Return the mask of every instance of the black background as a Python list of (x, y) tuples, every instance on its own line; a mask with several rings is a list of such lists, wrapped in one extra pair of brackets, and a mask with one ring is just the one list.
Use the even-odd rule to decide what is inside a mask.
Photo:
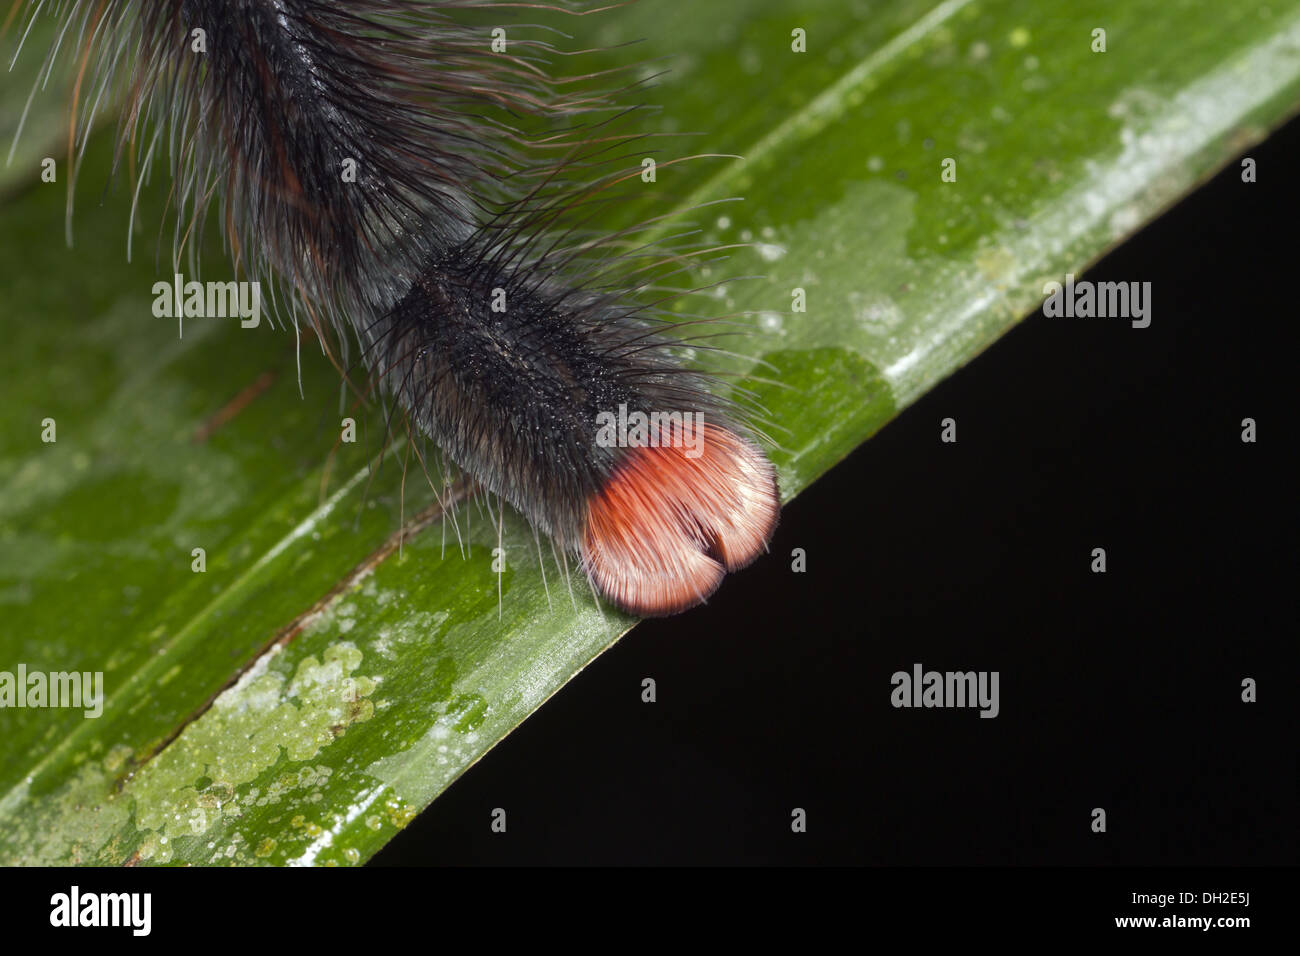
[[(1298, 121), (1247, 154), (1258, 160), (1258, 183), (1243, 184), (1238, 162), (1086, 273), (1091, 281), (1151, 281), (1152, 325), (1134, 330), (1126, 320), (1032, 317), (924, 398), (786, 508), (768, 559), (729, 580), (705, 609), (638, 626), (483, 759), (378, 855), (374, 864), (451, 863), (1249, 864), (1294, 862), (1296, 802), (1293, 406), (1297, 194)], [(918, 662), (931, 670), (999, 670), (1001, 716), (980, 720), (975, 710), (895, 710), (889, 676)], [(958, 443), (940, 443), (940, 420), (957, 421)], [(1092, 548), (1106, 548), (1108, 572), (1090, 573)], [(1258, 443), (1241, 442), (1241, 420), (1258, 420)], [(1258, 680), (1258, 703), (1240, 701), (1244, 677)], [(790, 832), (793, 807), (807, 810), (807, 833)], [(806, 549), (808, 572), (792, 574), (790, 551)], [(1092, 808), (1107, 810), (1107, 833), (1091, 832)], [(495, 806), (507, 809), (507, 833), (488, 827)], [(640, 701), (645, 676), (657, 681), (657, 703)]]

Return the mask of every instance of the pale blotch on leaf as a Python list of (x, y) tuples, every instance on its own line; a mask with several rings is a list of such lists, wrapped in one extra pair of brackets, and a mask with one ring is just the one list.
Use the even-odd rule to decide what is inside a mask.
[[(284, 758), (292, 762), (309, 760), (345, 733), (350, 725), (370, 719), (375, 711), (369, 696), (377, 685), (373, 679), (353, 674), (362, 662), (362, 651), (347, 641), (331, 644), (319, 660), (311, 655), (300, 661), (291, 679), (270, 669), (218, 696), (211, 709), (141, 771), (132, 788), (137, 799), (138, 827), (172, 838), (205, 834), (218, 820), (241, 817), (248, 809), (277, 803), (292, 793), (309, 801), (329, 781), (330, 767), (290, 768), (263, 787), (239, 791)], [(162, 863), (170, 858), (170, 845), (159, 842), (141, 848), (141, 857)]]

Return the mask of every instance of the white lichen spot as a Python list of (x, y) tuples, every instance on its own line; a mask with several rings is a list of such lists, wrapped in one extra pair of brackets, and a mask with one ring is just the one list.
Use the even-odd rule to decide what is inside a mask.
[(1141, 216), (1139, 210), (1131, 204), (1115, 210), (1111, 215), (1109, 221), (1109, 229), (1112, 236), (1117, 238), (1128, 234), (1135, 230), (1141, 223)]
[(981, 250), (976, 254), (975, 262), (981, 273), (990, 280), (1005, 280), (1014, 273), (1016, 266), (1016, 260), (1013, 254), (1007, 249), (999, 247)]
[(1165, 105), (1165, 100), (1158, 94), (1149, 89), (1138, 87), (1130, 87), (1121, 92), (1107, 109), (1107, 115), (1115, 119), (1132, 121), (1148, 119), (1161, 112)]
[(133, 751), (131, 747), (124, 744), (118, 744), (111, 748), (103, 761), (103, 768), (110, 773), (115, 774), (124, 767), (128, 758), (132, 755)]
[(866, 330), (874, 334), (883, 334), (900, 324), (904, 317), (902, 310), (894, 300), (887, 295), (874, 293), (864, 293), (855, 291), (850, 293), (849, 300), (855, 318)]

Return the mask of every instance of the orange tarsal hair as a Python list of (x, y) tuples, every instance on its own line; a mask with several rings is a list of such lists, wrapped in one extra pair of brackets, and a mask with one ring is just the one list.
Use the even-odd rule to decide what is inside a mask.
[(693, 443), (681, 442), (682, 434), (674, 427), (670, 442), (630, 448), (605, 485), (589, 502), (582, 552), (584, 567), (600, 590), (622, 609), (641, 616), (661, 616), (676, 613), (705, 600), (719, 586), (726, 573), (745, 567), (763, 553), (778, 520), (779, 498), (773, 467), (753, 445), (725, 428), (700, 423)]

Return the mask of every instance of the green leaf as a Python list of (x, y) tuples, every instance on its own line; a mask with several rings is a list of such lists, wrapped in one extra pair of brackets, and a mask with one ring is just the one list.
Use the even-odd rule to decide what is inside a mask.
[[(171, 278), (152, 256), (166, 183), (144, 194), (131, 263), (125, 259), (131, 188), (120, 178), (99, 206), (111, 150), (96, 139), (85, 161), (72, 251), (62, 244), (66, 184), (35, 181), (41, 148), (20, 149), (0, 186), (8, 190), (2, 248), (9, 352), (0, 431), (0, 671), (104, 672), (103, 715), (29, 706), (0, 709), (0, 863), (357, 863), (365, 860), (491, 747), (635, 622), (596, 607), (582, 581), (569, 590), (550, 550), (519, 519), (464, 502), (444, 519), (411, 444), (385, 445), (382, 418), (353, 408), (317, 343), (276, 329), (192, 319), (183, 330), (152, 316), (153, 282)], [(748, 243), (699, 282), (762, 274), (693, 297), (692, 309), (757, 312), (758, 333), (737, 344), (739, 369), (778, 425), (775, 459), (786, 497), (799, 492), (875, 431), (1036, 307), (1046, 282), (1079, 271), (1291, 114), (1300, 102), (1300, 1), (1249, 7), (1212, 0), (1060, 5), (1047, 15), (1041, 2), (731, 2), (724, 4), (643, 4), (563, 23), (580, 47), (648, 38), (636, 57), (671, 59), (657, 93), (665, 129), (704, 131), (699, 150), (746, 157), (660, 166), (659, 185), (683, 207), (740, 195), (744, 202), (707, 207), (695, 217), (717, 243)], [(49, 130), (65, 101), (51, 93), (37, 101), (35, 129)], [(339, 443), (340, 419), (356, 416), (361, 440)], [(634, 55), (624, 47), (596, 55), (597, 65), (616, 66)], [(507, 549), (504, 574), (491, 570), (498, 540)], [(43, 419), (56, 421), (57, 442), (41, 442)], [(794, 29), (806, 31), (807, 53), (791, 51)], [(943, 159), (956, 160), (956, 182), (941, 181)], [(807, 311), (792, 311), (793, 289), (804, 289)], [(206, 571), (192, 571), (194, 548), (205, 549)], [(1097, 28), (1106, 30), (1106, 52), (1092, 51)]]

